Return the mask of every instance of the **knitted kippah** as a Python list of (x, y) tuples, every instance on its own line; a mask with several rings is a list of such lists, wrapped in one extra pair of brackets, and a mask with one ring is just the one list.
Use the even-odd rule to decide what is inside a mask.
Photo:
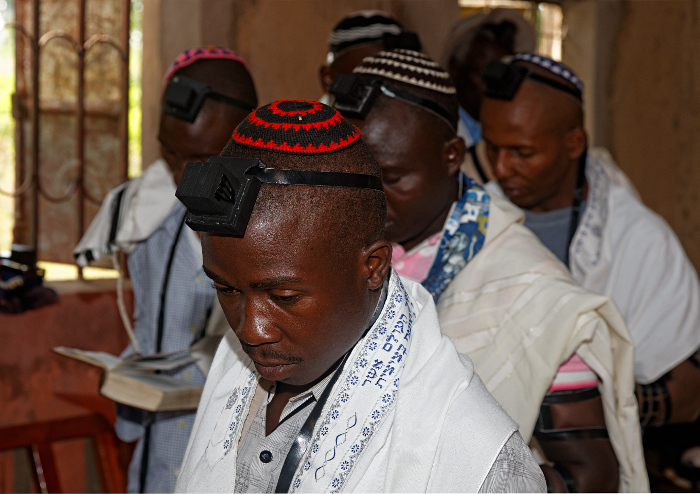
[(448, 95), (456, 93), (456, 89), (447, 72), (427, 56), (419, 52), (401, 49), (397, 49), (389, 51), (384, 51), (374, 56), (365, 58), (360, 66), (356, 67), (353, 72), (375, 75), (431, 90)]
[(335, 27), (329, 36), (329, 51), (333, 53), (338, 53), (355, 45), (376, 42), (381, 42), (383, 34), (400, 34), (403, 30), (402, 26), (394, 19), (384, 12), (371, 10), (356, 12), (349, 15), (340, 21)]
[(225, 59), (237, 61), (241, 63), (247, 68), (247, 63), (242, 56), (224, 47), (210, 46), (203, 47), (186, 50), (179, 54), (167, 71), (163, 79), (164, 86), (176, 71), (193, 63), (198, 60), (207, 59)]
[(567, 66), (562, 63), (545, 56), (531, 53), (520, 53), (515, 55), (510, 59), (510, 63), (518, 61), (531, 63), (540, 67), (548, 71), (554, 75), (562, 78), (576, 87), (583, 96), (584, 88), (584, 84), (576, 74)]
[(335, 152), (350, 147), (360, 140), (360, 130), (344, 119), (337, 110), (318, 102), (306, 101), (283, 100), (272, 103), (257, 109), (246, 118), (235, 130), (232, 137), (233, 141), (244, 146), (276, 152), (295, 154), (321, 154)]

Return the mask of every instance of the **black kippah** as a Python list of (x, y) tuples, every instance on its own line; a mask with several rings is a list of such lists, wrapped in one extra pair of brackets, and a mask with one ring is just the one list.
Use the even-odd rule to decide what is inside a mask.
[(336, 54), (357, 45), (367, 43), (381, 43), (384, 34), (388, 34), (399, 35), (403, 30), (402, 26), (394, 19), (386, 13), (379, 11), (360, 11), (349, 15), (341, 20), (334, 28), (329, 37), (329, 51)]
[(306, 101), (283, 100), (266, 105), (251, 113), (234, 131), (232, 139), (240, 145), (276, 152), (295, 154), (321, 154), (335, 152), (351, 146), (360, 140), (360, 130), (344, 119), (337, 110), (318, 102)]

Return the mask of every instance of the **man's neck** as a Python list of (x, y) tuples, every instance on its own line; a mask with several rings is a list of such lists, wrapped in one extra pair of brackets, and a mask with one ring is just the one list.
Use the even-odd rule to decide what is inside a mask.
[(266, 436), (272, 433), (278, 425), (283, 411), (290, 399), (307, 391), (326, 378), (331, 373), (335, 371), (342, 360), (342, 358), (337, 361), (325, 372), (317, 379), (305, 385), (291, 385), (280, 382), (275, 382), (275, 394), (267, 407), (266, 416)]
[[(567, 187), (568, 193), (566, 194), (561, 194), (557, 197), (543, 203), (535, 207), (529, 208), (524, 208), (534, 213), (544, 213), (573, 207), (573, 204), (575, 187)], [(587, 200), (588, 192), (588, 185), (585, 181), (583, 192), (581, 199), (582, 202)]]
[(401, 246), (407, 253), (422, 242), (436, 233), (441, 232), (451, 210), (453, 202), (457, 200), (455, 192), (455, 197), (453, 201), (448, 203), (429, 223), (424, 230), (412, 238), (400, 243)]
[[(307, 384), (301, 385), (292, 385), (281, 382), (275, 382), (275, 394), (267, 407), (266, 418), (266, 435), (271, 434), (278, 425), (283, 411), (289, 400), (311, 389), (326, 378), (338, 368), (347, 353), (330, 366), (331, 367), (315, 380)], [(366, 321), (366, 327), (358, 339), (358, 342), (363, 337), (377, 311), (382, 309), (378, 306), (385, 286), (378, 290), (369, 292), (368, 306), (372, 308)]]

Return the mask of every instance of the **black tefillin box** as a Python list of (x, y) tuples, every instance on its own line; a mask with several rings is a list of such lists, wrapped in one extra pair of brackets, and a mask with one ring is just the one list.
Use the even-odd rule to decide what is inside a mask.
[(193, 230), (237, 236), (243, 236), (255, 204), (262, 183), (315, 186), (334, 186), (378, 190), (383, 190), (381, 178), (375, 176), (351, 173), (295, 170), (268, 168), (260, 159), (229, 157), (212, 157), (206, 162), (188, 162), (176, 191), (176, 196), (188, 209), (186, 222)]
[(244, 234), (261, 185), (260, 180), (255, 176), (255, 172), (264, 169), (265, 165), (259, 159), (212, 157), (206, 162), (188, 162), (176, 191), (176, 196), (188, 209), (186, 222), (193, 230), (242, 236)]

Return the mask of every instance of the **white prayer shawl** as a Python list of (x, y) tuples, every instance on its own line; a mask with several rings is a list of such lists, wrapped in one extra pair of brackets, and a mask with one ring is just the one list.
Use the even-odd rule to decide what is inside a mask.
[[(74, 252), (78, 264), (82, 266), (120, 249), (129, 254), (134, 250), (137, 244), (148, 239), (163, 223), (170, 214), (177, 201), (175, 194), (176, 188), (172, 173), (164, 160), (159, 159), (146, 168), (141, 175), (113, 189), (106, 195), (101, 207)], [(191, 353), (202, 373), (206, 376), (217, 348), (224, 334), (230, 329), (217, 299), (215, 298), (204, 336), (191, 347)], [(197, 235), (188, 227), (183, 227), (182, 234), (191, 247), (191, 252), (198, 264), (202, 265), (202, 256), (201, 243)], [(117, 196), (123, 191), (122, 199), (117, 203)], [(115, 225), (115, 210), (119, 208)]]
[(627, 322), (636, 346), (635, 376), (638, 383), (651, 383), (693, 354), (700, 345), (700, 286), (696, 271), (688, 259), (675, 233), (663, 219), (642, 204), (629, 180), (604, 149), (594, 149), (589, 152), (586, 172), (589, 188), (587, 203), (581, 222), (570, 247), (571, 272), (576, 281), (589, 290), (609, 296), (614, 300)]
[(560, 366), (577, 352), (599, 377), (607, 429), (620, 466), (620, 489), (624, 492), (649, 491), (642, 450), (637, 405), (634, 393), (633, 363), (634, 349), (629, 332), (620, 313), (609, 298), (590, 293), (575, 284), (564, 265), (557, 260), (522, 223), (524, 214), (509, 202), (492, 195), (487, 234), (483, 248), (454, 279), (439, 300), (437, 307), (442, 331), (452, 339), (458, 351), (469, 355), (488, 390), (519, 425), (521, 433), (526, 442), (530, 440), (542, 401)]
[[(176, 187), (170, 170), (164, 160), (159, 159), (145, 169), (141, 175), (111, 190), (106, 196), (99, 211), (78, 245), (73, 252), (79, 265), (85, 266), (90, 262), (119, 249), (128, 254), (132, 252), (138, 243), (147, 239), (163, 222), (172, 210), (177, 200), (175, 196)], [(115, 199), (123, 191), (117, 219), (116, 235), (110, 244), (115, 204)], [(197, 243), (196, 251), (201, 250), (196, 236), (191, 230), (185, 229), (188, 241)]]
[[(516, 425), (492, 398), (474, 371), (470, 359), (457, 353), (447, 337), (441, 335), (432, 298), (418, 283), (402, 279), (393, 271), (387, 300), (378, 320), (352, 351), (318, 421), (310, 443), (292, 481), (290, 492), (355, 491), (363, 492), (478, 491), (500, 450), (516, 429)], [(203, 393), (193, 431), (176, 488), (178, 492), (234, 492), (237, 447), (258, 378), (250, 359), (242, 356), (236, 339), (231, 331), (219, 348)]]

